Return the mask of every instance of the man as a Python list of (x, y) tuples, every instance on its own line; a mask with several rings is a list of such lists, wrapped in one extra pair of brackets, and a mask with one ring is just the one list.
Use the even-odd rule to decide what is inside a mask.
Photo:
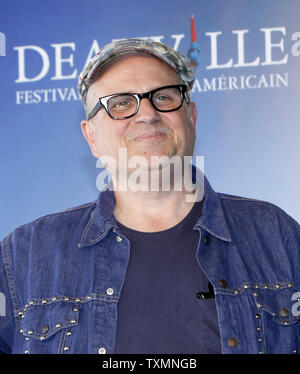
[(196, 130), (197, 109), (190, 96), (194, 75), (183, 55), (166, 46), (152, 41), (129, 39), (113, 43), (103, 48), (80, 75), (79, 90), (88, 116), (80, 125), (94, 156), (101, 159), (112, 174), (112, 183), (95, 202), (44, 217), (16, 229), (1, 242), (0, 290), (5, 297), (5, 316), (1, 316), (0, 335), (0, 350), (5, 353), (260, 353), (299, 353), (300, 325), (298, 319), (297, 292), (300, 288), (299, 265), (300, 230), (298, 224), (278, 207), (262, 201), (215, 193), (205, 178), (201, 178), (195, 168), (185, 170), (184, 160), (193, 154)]

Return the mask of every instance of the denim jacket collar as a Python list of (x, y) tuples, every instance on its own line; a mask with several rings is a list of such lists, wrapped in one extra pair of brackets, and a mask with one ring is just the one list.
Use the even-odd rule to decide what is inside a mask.
[(212, 235), (219, 239), (224, 241), (231, 242), (230, 234), (225, 220), (222, 206), (221, 201), (217, 193), (213, 190), (208, 181), (204, 176), (204, 202), (203, 206), (202, 215), (195, 226), (195, 228), (201, 227)]
[[(117, 229), (118, 227), (117, 223), (114, 217), (113, 212), (115, 205), (115, 198), (114, 193), (109, 187), (106, 190), (101, 192), (96, 202), (95, 207), (91, 214), (80, 241), (77, 247), (86, 247), (94, 244), (103, 239), (111, 229)], [(200, 227), (202, 228), (217, 238), (224, 241), (231, 242), (229, 231), (225, 220), (220, 199), (217, 194), (210, 185), (205, 176), (204, 178), (204, 202), (202, 214), (194, 228), (196, 229)]]
[(98, 198), (96, 201), (95, 208), (91, 213), (89, 221), (84, 229), (83, 234), (79, 243), (77, 247), (84, 247), (92, 245), (103, 239), (111, 229), (118, 227), (117, 223), (114, 217), (113, 212), (115, 205), (115, 199), (114, 192), (108, 188), (100, 193)]

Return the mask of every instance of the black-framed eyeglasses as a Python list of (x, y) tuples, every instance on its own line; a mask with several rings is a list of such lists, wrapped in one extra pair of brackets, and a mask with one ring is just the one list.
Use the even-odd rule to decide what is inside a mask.
[(177, 110), (182, 106), (184, 99), (188, 100), (185, 94), (187, 90), (187, 86), (183, 84), (178, 84), (176, 85), (171, 85), (160, 87), (145, 93), (119, 93), (99, 98), (98, 102), (91, 112), (88, 115), (88, 120), (94, 117), (101, 108), (105, 108), (106, 112), (112, 119), (119, 120), (130, 118), (138, 112), (141, 100), (147, 98), (155, 109), (160, 112), (169, 112)]

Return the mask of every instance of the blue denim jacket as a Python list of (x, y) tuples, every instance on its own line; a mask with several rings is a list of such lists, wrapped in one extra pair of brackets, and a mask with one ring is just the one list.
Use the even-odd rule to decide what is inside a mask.
[[(101, 193), (97, 201), (59, 213), (48, 215), (16, 229), (1, 242), (0, 273), (0, 285), (2, 312), (0, 319), (0, 352), (9, 353), (113, 353), (117, 326), (117, 305), (125, 277), (130, 251), (130, 243), (119, 231), (113, 213), (115, 201), (113, 192), (108, 190)], [(292, 295), (300, 289), (300, 225), (279, 208), (266, 202), (215, 193), (205, 178), (205, 199), (202, 215), (193, 229), (201, 231), (197, 254), (199, 263), (214, 287), (221, 337), (222, 353), (300, 353), (300, 324), (298, 316), (292, 313), (292, 306), (298, 301), (292, 300)]]

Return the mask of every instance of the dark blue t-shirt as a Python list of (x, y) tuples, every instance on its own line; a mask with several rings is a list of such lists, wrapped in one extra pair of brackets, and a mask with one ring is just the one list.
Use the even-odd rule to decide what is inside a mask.
[(122, 292), (118, 305), (118, 320), (115, 353), (142, 354), (221, 353), (219, 329), (215, 302), (215, 298), (205, 299), (200, 299), (196, 296), (199, 291), (208, 291), (208, 280), (197, 262), (196, 253), (199, 242), (199, 231), (192, 229), (201, 215), (202, 207), (202, 202), (197, 202), (193, 207), (189, 214), (177, 225), (165, 231), (151, 233), (135, 231), (119, 224), (121, 230), (130, 242), (130, 259)]

